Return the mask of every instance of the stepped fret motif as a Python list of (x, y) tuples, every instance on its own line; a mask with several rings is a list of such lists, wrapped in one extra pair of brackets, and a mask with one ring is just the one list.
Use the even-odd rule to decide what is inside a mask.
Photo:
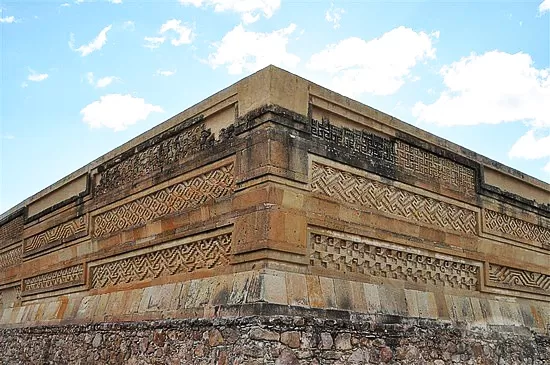
[(489, 280), (488, 285), (501, 287), (523, 291), (531, 291), (538, 292), (543, 294), (550, 295), (550, 275), (539, 273), (493, 264), (489, 264)]
[(61, 224), (25, 240), (24, 245), (24, 252), (28, 253), (59, 244), (74, 239), (80, 235), (87, 232), (87, 221), (83, 215), (81, 217), (65, 223)]
[(484, 226), (487, 231), (499, 234), (503, 234), (514, 239), (518, 238), (524, 240), (541, 243), (543, 248), (550, 249), (550, 229), (521, 220), (507, 215), (490, 210), (484, 209)]
[(0, 254), (0, 268), (4, 268), (10, 266), (18, 264), (21, 262), (22, 254), (22, 249), (21, 245), (20, 245), (15, 248), (1, 253)]
[[(128, 157), (123, 156), (121, 161), (116, 160), (105, 165), (95, 187), (95, 196), (101, 196), (128, 184), (133, 183), (183, 159), (212, 146), (216, 143), (233, 137), (233, 125), (221, 130), (217, 141), (210, 130), (205, 129), (205, 125), (202, 123), (191, 127), (181, 124), (148, 141), (146, 146), (136, 148), (142, 150), (134, 152)], [(203, 118), (199, 117), (197, 121)]]
[(29, 278), (23, 280), (23, 295), (26, 295), (53, 290), (84, 284), (84, 269), (83, 264), (77, 265), (50, 272)]
[(228, 265), (231, 249), (232, 237), (230, 232), (215, 237), (204, 239), (165, 249), (115, 261), (92, 267), (90, 268), (91, 288), (101, 288), (126, 283), (196, 271), (202, 269), (210, 269), (220, 266)]
[(234, 188), (234, 165), (230, 164), (182, 182), (176, 184), (113, 209), (94, 217), (94, 236), (97, 237), (133, 226), (142, 224), (165, 215), (201, 205), (208, 201), (217, 199), (231, 194)]
[(399, 169), (422, 180), (432, 183), (435, 182), (446, 188), (467, 195), (465, 196), (474, 197), (476, 193), (475, 186), (475, 173), (473, 169), (467, 167), (457, 163), (449, 159), (440, 157), (432, 153), (410, 145), (402, 141), (398, 140), (396, 144), (397, 159), (396, 164)]
[(479, 267), (474, 265), (436, 258), (431, 256), (412, 253), (396, 249), (377, 246), (371, 242), (368, 243), (342, 239), (328, 235), (316, 233), (310, 233), (312, 249), (310, 256), (310, 265), (336, 271), (407, 281), (422, 284), (443, 286), (468, 290), (477, 290), (479, 279)]
[(470, 234), (476, 234), (476, 212), (400, 189), (396, 187), (384, 184), (344, 171), (314, 162), (312, 168), (311, 187), (312, 191), (337, 199), (346, 203), (357, 204), (408, 219), (417, 222), (425, 223)]
[(319, 121), (311, 119), (311, 133), (313, 137), (319, 138), (336, 144), (345, 148), (352, 153), (362, 155), (371, 158), (373, 157), (382, 160), (391, 164), (395, 163), (394, 145), (392, 141), (386, 138), (375, 135), (364, 130), (362, 131), (350, 129), (333, 125), (326, 119)]

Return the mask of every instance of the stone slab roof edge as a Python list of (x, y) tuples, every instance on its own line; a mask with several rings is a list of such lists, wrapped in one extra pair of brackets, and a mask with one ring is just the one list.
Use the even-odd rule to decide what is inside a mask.
[[(66, 184), (88, 173), (101, 164), (132, 148), (148, 139), (165, 131), (183, 121), (199, 115), (208, 108), (220, 103), (237, 94), (240, 86), (244, 88), (255, 79), (262, 81), (266, 76), (269, 80), (266, 90), (270, 97), (274, 87), (287, 84), (294, 80), (306, 85), (308, 95), (306, 99), (309, 103), (309, 95), (313, 94), (321, 98), (326, 98), (342, 106), (411, 136), (451, 151), (475, 161), (486, 167), (489, 167), (514, 178), (519, 179), (532, 186), (549, 192), (549, 204), (550, 202), (550, 184), (456, 144), (376, 109), (312, 82), (290, 72), (272, 65), (269, 65), (202, 100), (154, 127), (133, 138), (127, 142), (99, 157), (28, 198), (0, 215), (0, 222), (13, 215), (18, 214), (25, 207), (31, 203), (62, 187)], [(292, 110), (303, 114), (307, 113), (308, 105), (300, 105), (299, 110)], [(252, 109), (245, 106), (244, 110), (238, 110), (241, 116)], [(260, 101), (267, 103), (278, 99), (269, 97)], [(296, 107), (300, 101), (294, 103)], [(279, 82), (273, 82), (276, 78)]]

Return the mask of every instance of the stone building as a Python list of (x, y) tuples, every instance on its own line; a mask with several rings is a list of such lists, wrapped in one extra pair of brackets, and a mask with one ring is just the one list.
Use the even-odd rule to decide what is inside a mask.
[(103, 156), (14, 207), (0, 217), (0, 359), (1, 363), (65, 364), (180, 364), (550, 364), (550, 186), (533, 178), (280, 69), (270, 66), (232, 85)]

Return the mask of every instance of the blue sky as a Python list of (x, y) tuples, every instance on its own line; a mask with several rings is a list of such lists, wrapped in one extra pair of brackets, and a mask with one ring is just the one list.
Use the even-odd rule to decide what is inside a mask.
[(230, 84), (271, 63), (545, 181), (550, 182), (550, 1), (375, 1), (189, 0), (153, 2), (123, 0), (101, 1), (29, 1), (3, 1), (0, 6), (1, 55), (0, 156), (0, 212), (4, 211), (96, 158)]

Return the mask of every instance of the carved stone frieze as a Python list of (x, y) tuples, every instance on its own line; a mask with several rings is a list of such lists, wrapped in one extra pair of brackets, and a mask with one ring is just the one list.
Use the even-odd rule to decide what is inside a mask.
[(231, 232), (213, 237), (199, 240), (172, 247), (159, 250), (94, 266), (90, 268), (90, 284), (92, 288), (100, 288), (149, 279), (196, 271), (202, 269), (210, 269), (229, 264), (232, 239)]
[(475, 181), (475, 174), (474, 170), (449, 159), (441, 157), (419, 148), (410, 145), (402, 141), (398, 140), (396, 143), (396, 163), (398, 170), (406, 173), (426, 182), (438, 184), (447, 189), (472, 197), (476, 196)]
[(160, 217), (189, 208), (198, 206), (206, 202), (230, 195), (234, 188), (234, 164), (229, 164), (155, 192), (143, 197), (102, 213), (94, 217), (94, 236), (97, 237), (133, 226), (139, 225)]
[(408, 219), (412, 221), (424, 223), (469, 234), (476, 234), (476, 215), (474, 211), (417, 194), (389, 185), (384, 184), (370, 179), (328, 166), (313, 161), (312, 168), (311, 187), (312, 191), (331, 197), (346, 203), (357, 204)]
[(23, 250), (25, 254), (29, 254), (35, 252), (78, 238), (86, 234), (87, 230), (87, 220), (85, 216), (82, 216), (62, 224), (58, 225), (43, 232), (25, 239)]
[(202, 150), (212, 147), (215, 143), (233, 137), (233, 125), (221, 131), (217, 141), (210, 130), (205, 128), (205, 124), (202, 122), (186, 128), (180, 128), (183, 126), (177, 126), (161, 135), (148, 141), (146, 145), (136, 147), (136, 151), (131, 151), (126, 156), (122, 156), (104, 165), (95, 180), (95, 196), (101, 196), (122, 187), (146, 177)]
[(3, 268), (18, 264), (21, 262), (22, 256), (22, 248), (20, 244), (16, 247), (8, 250), (1, 253), (0, 254), (0, 269)]
[(504, 266), (495, 264), (489, 264), (489, 274), (488, 285), (515, 290), (533, 292), (546, 295), (550, 295), (550, 275), (519, 269)]
[(70, 287), (83, 284), (85, 283), (84, 272), (84, 265), (82, 264), (64, 268), (32, 277), (23, 280), (23, 295), (27, 295)]
[(20, 215), (8, 221), (0, 226), (0, 248), (5, 246), (12, 242), (16, 241), (22, 237), (24, 221), (24, 216)]
[(484, 227), (485, 231), (499, 235), (503, 235), (513, 239), (517, 239), (540, 243), (543, 248), (550, 249), (550, 229), (537, 225), (509, 216), (505, 214), (486, 209), (484, 209)]
[(478, 290), (479, 270), (478, 266), (436, 257), (407, 252), (405, 248), (400, 249), (378, 246), (375, 242), (340, 238), (324, 233), (310, 232), (310, 239), (311, 245), (310, 262), (311, 266), (347, 273), (353, 273), (368, 276), (401, 280), (421, 284), (442, 286), (468, 290)]

